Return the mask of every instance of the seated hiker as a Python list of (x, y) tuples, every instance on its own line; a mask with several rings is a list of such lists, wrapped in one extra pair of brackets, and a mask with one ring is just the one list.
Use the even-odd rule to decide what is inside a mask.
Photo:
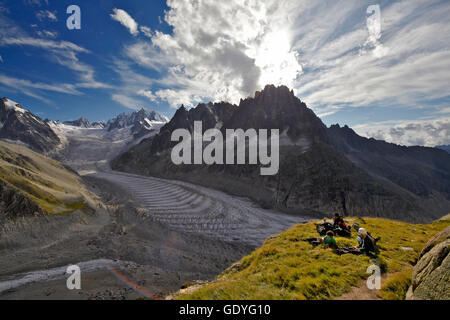
[(335, 224), (333, 224), (335, 228), (341, 228), (341, 229), (349, 231), (351, 228), (345, 222), (342, 216), (339, 215), (339, 213), (335, 213), (335, 215), (333, 219), (334, 223)]
[(339, 223), (344, 222), (343, 218), (341, 217), (339, 213), (335, 213), (333, 220), (334, 224), (334, 227), (338, 227)]
[(336, 239), (334, 237), (334, 232), (332, 231), (328, 231), (326, 234), (326, 235), (322, 241), (324, 248), (331, 248), (336, 249), (337, 247)]
[(366, 229), (362, 228), (359, 228), (357, 237), (358, 245), (356, 248), (359, 251), (368, 255), (375, 255), (377, 251), (375, 239), (368, 233)]
[(324, 238), (316, 237), (304, 239), (303, 241), (306, 241), (315, 246), (322, 244), (323, 244), (324, 248), (333, 248), (333, 249), (337, 248), (337, 244), (336, 241), (334, 237), (334, 232), (332, 231), (327, 231), (326, 235)]
[(315, 246), (320, 245), (323, 241), (323, 239), (322, 238), (314, 237), (313, 238), (309, 238), (301, 240), (304, 241), (308, 242), (312, 245)]
[(334, 229), (333, 224), (324, 220), (325, 221), (321, 224), (316, 224), (316, 229), (318, 233), (322, 236), (326, 235), (326, 232)]

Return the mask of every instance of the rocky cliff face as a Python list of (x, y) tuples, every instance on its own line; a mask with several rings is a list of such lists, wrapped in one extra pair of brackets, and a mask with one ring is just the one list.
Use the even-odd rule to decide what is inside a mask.
[[(236, 106), (225, 103), (213, 104), (201, 104), (190, 111), (181, 106), (170, 122), (153, 138), (146, 140), (111, 162), (114, 169), (169, 178), (182, 179), (212, 187), (231, 193), (249, 197), (266, 207), (273, 207), (290, 212), (312, 212), (327, 216), (337, 211), (347, 215), (385, 217), (415, 222), (428, 222), (450, 212), (450, 156), (443, 151), (430, 148), (406, 148), (360, 137), (347, 127), (326, 127), (317, 116), (286, 87), (267, 86), (264, 90), (256, 93), (254, 97), (243, 100)], [(174, 143), (170, 141), (171, 133), (178, 128), (192, 129), (195, 120), (203, 121), (203, 130), (214, 127), (222, 130), (239, 128), (280, 129), (280, 169), (278, 174), (273, 176), (260, 176), (260, 165), (174, 165), (170, 158), (170, 151)]]
[(211, 128), (220, 128), (225, 127), (224, 124), (229, 122), (237, 106), (227, 103), (216, 103), (200, 104), (195, 108), (188, 110), (183, 106), (178, 109), (172, 119), (165, 125), (161, 128), (159, 134), (155, 136), (152, 140), (148, 142), (150, 149), (149, 151), (153, 154), (166, 150), (174, 146), (177, 143), (171, 141), (171, 135), (173, 131), (180, 128), (189, 130), (191, 133), (193, 130), (194, 121), (202, 121), (203, 132)]
[(434, 148), (420, 147), (419, 146), (409, 147), (401, 146), (373, 139), (367, 139), (356, 134), (353, 130), (346, 126), (333, 125), (328, 130), (328, 135), (332, 145), (346, 156), (351, 161), (363, 169), (374, 177), (382, 177), (419, 197), (429, 198), (433, 196), (433, 192), (441, 193), (445, 198), (450, 199), (450, 161), (448, 156), (445, 151)]
[(66, 125), (74, 126), (82, 128), (92, 128), (92, 126), (89, 121), (85, 118), (80, 118), (80, 119), (72, 121), (68, 121), (62, 122)]
[(268, 85), (261, 92), (256, 92), (254, 97), (242, 100), (233, 115), (228, 122), (223, 125), (227, 128), (242, 128), (242, 129), (255, 128), (279, 129), (281, 133), (286, 133), (293, 143), (302, 138), (306, 139), (312, 142), (326, 141), (326, 127), (318, 117), (299, 99), (285, 86), (276, 87), (272, 85)]
[(422, 251), (413, 272), (412, 284), (407, 294), (407, 299), (412, 300), (420, 299), (433, 300), (450, 300), (450, 288), (449, 284), (450, 274), (450, 227), (447, 227), (446, 229), (433, 237)]
[(46, 122), (30, 112), (24, 109), (18, 104), (5, 98), (0, 99), (0, 138), (24, 143), (32, 149), (38, 152), (44, 153), (51, 150), (61, 143), (61, 142), (57, 136)]

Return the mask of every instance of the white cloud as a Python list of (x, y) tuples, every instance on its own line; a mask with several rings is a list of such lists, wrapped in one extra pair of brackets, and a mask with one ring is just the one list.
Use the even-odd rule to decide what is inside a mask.
[(139, 33), (138, 28), (138, 23), (125, 11), (121, 9), (114, 8), (113, 11), (114, 13), (110, 15), (112, 19), (117, 21), (127, 28), (131, 34), (135, 36)]
[(113, 101), (117, 102), (118, 103), (127, 108), (135, 110), (139, 110), (140, 109), (139, 106), (141, 103), (140, 101), (132, 98), (128, 96), (120, 94), (113, 94), (111, 97)]
[(25, 0), (26, 3), (30, 5), (35, 5), (39, 6), (43, 5), (42, 1), (43, 2), (47, 5), (49, 4), (48, 0), (42, 0), (44, 1), (38, 0)]
[(364, 136), (371, 137), (376, 139), (403, 145), (410, 146), (417, 145), (433, 147), (437, 145), (450, 145), (450, 117), (441, 117), (443, 118), (432, 120), (421, 120), (413, 121), (409, 120), (399, 121), (392, 121), (359, 125), (354, 127), (355, 131)]
[(36, 17), (41, 21), (48, 19), (49, 20), (54, 22), (58, 21), (57, 16), (56, 17), (57, 12), (55, 11), (43, 10), (41, 10), (36, 13)]
[(317, 2), (292, 0), (276, 1), (248, 0), (245, 6), (239, 1), (220, 2), (209, 0), (199, 2), (169, 0), (164, 20), (174, 31), (169, 35), (155, 29), (151, 34), (151, 42), (141, 41), (125, 47), (125, 54), (139, 65), (161, 72), (158, 84), (170, 91), (161, 92), (160, 96), (168, 99), (173, 107), (177, 107), (175, 95), (186, 98), (186, 103), (194, 104), (203, 100), (224, 100), (236, 102), (268, 83), (283, 84), (293, 88), (298, 96), (322, 115), (329, 115), (339, 110), (340, 106), (394, 106), (398, 108), (431, 105), (437, 100), (449, 96), (446, 83), (450, 83), (450, 52), (447, 46), (450, 41), (450, 26), (447, 21), (450, 14), (450, 3), (436, 0), (425, 2), (418, 0), (392, 2), (380, 0), (380, 26), (367, 17), (368, 3), (355, 0)]
[(267, 83), (292, 85), (302, 69), (297, 60), (297, 54), (291, 47), (293, 39), (288, 27), (293, 23), (288, 12), (296, 3), (286, 4), (274, 0), (268, 1), (252, 0), (245, 4), (240, 1), (219, 2), (211, 0), (201, 2), (183, 1), (167, 1), (169, 8), (164, 19), (173, 29), (173, 35), (156, 31), (151, 35), (151, 43), (141, 42), (126, 47), (125, 54), (143, 66), (159, 71), (163, 70), (168, 72), (158, 81), (161, 85), (166, 86), (167, 90), (160, 90), (159, 97), (168, 101), (173, 107), (177, 107), (183, 97), (185, 105), (207, 99), (238, 102), (241, 97), (252, 94)]
[(147, 98), (151, 101), (156, 102), (157, 100), (157, 98), (151, 91), (147, 90), (139, 90), (137, 94), (141, 96), (143, 96)]
[(145, 26), (140, 26), (139, 28), (140, 32), (142, 32), (146, 37), (151, 38), (152, 34), (152, 32), (150, 28)]
[(38, 48), (53, 50), (63, 50), (76, 52), (83, 53), (89, 53), (89, 50), (83, 48), (71, 42), (65, 41), (57, 41), (41, 39), (34, 38), (28, 37), (16, 37), (14, 38), (6, 37), (4, 38), (0, 38), (0, 46), (14, 45), (40, 47)]
[(37, 33), (36, 34), (41, 37), (56, 38), (58, 36), (58, 32), (57, 31), (43, 30), (39, 30), (35, 32)]
[[(373, 22), (366, 23), (366, 3), (348, 0), (335, 2), (333, 6), (315, 5), (304, 13), (300, 13), (299, 18), (303, 22), (297, 33), (297, 41), (295, 47), (301, 52), (300, 59), (307, 70), (297, 81), (296, 92), (304, 101), (317, 110), (331, 104), (339, 104), (345, 106), (394, 106), (400, 108), (426, 105), (433, 105), (432, 101), (448, 96), (447, 84), (450, 80), (450, 74), (444, 71), (450, 68), (450, 52), (445, 44), (450, 42), (450, 26), (447, 21), (450, 10), (449, 2), (430, 1), (426, 2), (416, 0), (392, 2), (381, 2), (381, 30), (377, 29)], [(318, 12), (313, 17), (309, 12)]]
[(0, 62), (2, 62), (3, 64), (4, 61), (2, 56), (0, 54)]
[(24, 88), (37, 89), (56, 92), (63, 93), (72, 94), (76, 95), (81, 93), (77, 91), (75, 86), (70, 84), (49, 84), (34, 82), (27, 80), (20, 79), (0, 74), (0, 83), (6, 86), (13, 88), (18, 88), (16, 87)]
[[(89, 53), (90, 51), (73, 43), (65, 41), (56, 41), (47, 39), (26, 37), (20, 37), (10, 38), (0, 38), (0, 46), (11, 46), (15, 45), (20, 46), (28, 46), (40, 48), (48, 51), (51, 55), (53, 61), (76, 72), (80, 80), (80, 82), (73, 84), (73, 88), (88, 88), (92, 89), (97, 88), (110, 88), (111, 86), (95, 80), (94, 69), (90, 66), (80, 61), (77, 54), (84, 53)], [(50, 85), (46, 86), (41, 86), (37, 87), (27, 86), (31, 88), (54, 91), (51, 89), (55, 86)]]

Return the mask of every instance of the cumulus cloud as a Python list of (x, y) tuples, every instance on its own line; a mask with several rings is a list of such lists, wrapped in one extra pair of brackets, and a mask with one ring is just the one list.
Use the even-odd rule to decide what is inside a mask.
[(219, 2), (211, 0), (198, 2), (169, 0), (167, 4), (169, 8), (164, 19), (173, 29), (173, 34), (167, 34), (157, 30), (150, 35), (151, 42), (141, 42), (126, 47), (125, 54), (144, 67), (166, 72), (158, 83), (169, 88), (156, 91), (154, 95), (168, 102), (174, 107), (182, 103), (187, 104), (195, 103), (205, 99), (238, 102), (241, 97), (252, 94), (267, 83), (292, 85), (302, 69), (298, 61), (298, 54), (292, 50), (292, 35), (288, 28), (294, 23), (288, 11), (295, 6), (295, 2), (287, 3), (276, 1), (251, 0), (244, 4), (240, 1)]
[(144, 97), (148, 98), (151, 101), (155, 101), (153, 102), (157, 101), (157, 98), (151, 91), (147, 90), (139, 90), (137, 94)]
[[(398, 108), (420, 106), (448, 96), (447, 84), (450, 80), (450, 53), (446, 45), (450, 40), (450, 26), (447, 21), (450, 11), (450, 4), (444, 1), (432, 0), (425, 3), (419, 0), (403, 1), (379, 1), (379, 14), (366, 3), (354, 0), (318, 2), (285, 0), (281, 1), (250, 0), (244, 5), (239, 1), (220, 2), (209, 0), (199, 2), (169, 0), (164, 20), (174, 31), (169, 34), (156, 30), (147, 34), (151, 41), (139, 41), (125, 47), (125, 55), (140, 65), (160, 72), (161, 76), (157, 81), (164, 89), (151, 93), (157, 96), (172, 98), (172, 91), (186, 98), (186, 103), (196, 103), (202, 100), (225, 100), (237, 103), (242, 96), (250, 95), (268, 83), (283, 84), (293, 88), (298, 96), (321, 114), (329, 115), (340, 110), (340, 106), (397, 106)], [(172, 107), (176, 107), (176, 99), (170, 99)]]
[(130, 34), (131, 34), (135, 36), (139, 33), (138, 27), (138, 23), (124, 10), (115, 8), (113, 10), (114, 13), (109, 15), (114, 20), (118, 21), (120, 23), (129, 30)]
[(398, 144), (409, 146), (417, 145), (433, 147), (437, 145), (450, 145), (450, 117), (434, 120), (429, 120), (407, 121), (374, 123), (356, 126), (353, 128), (359, 133), (365, 136)]
[(140, 26), (139, 28), (140, 32), (142, 32), (146, 37), (151, 38), (152, 34), (152, 32), (150, 28), (145, 26)]

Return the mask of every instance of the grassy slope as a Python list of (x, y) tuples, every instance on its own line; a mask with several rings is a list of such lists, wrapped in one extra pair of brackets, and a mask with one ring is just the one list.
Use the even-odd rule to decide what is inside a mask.
[(40, 206), (45, 212), (55, 214), (63, 214), (72, 212), (85, 206), (84, 200), (87, 192), (82, 185), (78, 176), (65, 168), (61, 163), (45, 157), (24, 147), (0, 141), (0, 180), (27, 197)]
[[(304, 224), (300, 224), (274, 237), (267, 239), (261, 248), (256, 250), (228, 269), (215, 281), (192, 292), (179, 296), (178, 299), (332, 299), (350, 291), (354, 287), (360, 286), (370, 276), (366, 272), (367, 268), (371, 263), (369, 257), (348, 254), (339, 256), (330, 249), (325, 249), (321, 247), (314, 247), (300, 239), (317, 236), (314, 222)], [(358, 220), (360, 224), (371, 232), (375, 237), (380, 236), (379, 244), (382, 250), (379, 256), (379, 263), (386, 271), (378, 297), (385, 299), (403, 299), (409, 286), (413, 267), (421, 250), (430, 238), (450, 224), (450, 220), (440, 221), (425, 225), (412, 224), (380, 218), (365, 218), (365, 224)], [(339, 246), (356, 245), (356, 240), (338, 237), (337, 241)], [(415, 251), (405, 251), (399, 247), (412, 247)]]

